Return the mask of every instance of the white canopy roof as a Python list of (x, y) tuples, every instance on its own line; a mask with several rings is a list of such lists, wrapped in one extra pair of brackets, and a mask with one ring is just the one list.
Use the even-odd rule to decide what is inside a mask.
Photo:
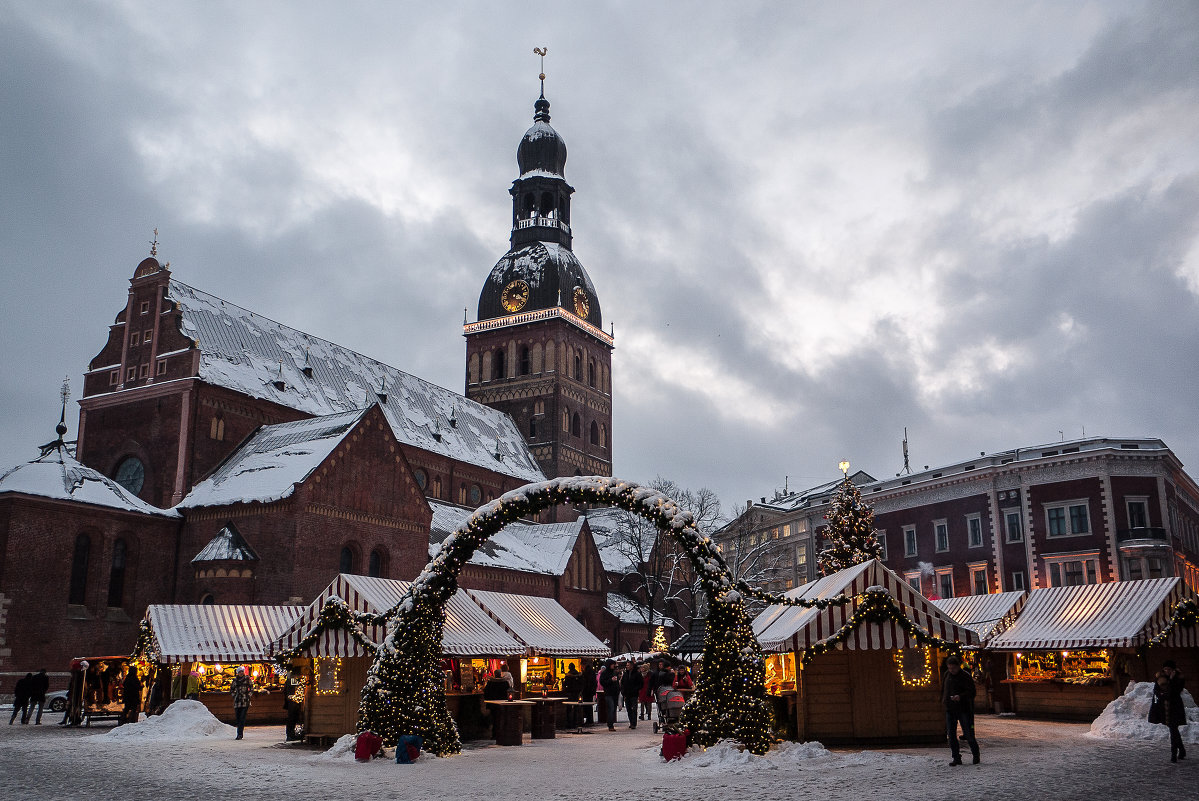
[[(1195, 597), (1179, 577), (1036, 589), (1031, 592), (1019, 616), (1011, 627), (988, 643), (990, 648), (1009, 651), (1120, 647), (1137, 647), (1160, 633), (1170, 620), (1175, 605), (1186, 597)], [(1175, 631), (1167, 640), (1167, 645), (1192, 647), (1199, 645), (1197, 627)]]
[(984, 642), (1007, 629), (1022, 609), (1027, 598), (1027, 593), (1021, 590), (1009, 592), (955, 597), (935, 600), (931, 602), (960, 624), (975, 631)]
[(150, 656), (156, 661), (168, 663), (200, 662), (255, 662), (269, 660), (268, 649), (273, 640), (297, 619), (303, 607), (295, 606), (218, 605), (150, 605), (146, 614), (151, 630)]
[[(340, 574), (308, 607), (304, 608), (292, 625), (278, 636), (272, 646), (272, 653), (278, 653), (295, 647), (314, 630), (322, 608), (327, 600), (334, 597), (341, 598), (354, 611), (382, 614), (402, 600), (411, 582), (346, 574)], [(459, 589), (446, 604), (446, 621), (443, 631), (443, 653), (456, 656), (512, 656), (525, 654), (527, 649), (487, 616), (463, 590)], [(365, 650), (345, 631), (325, 630), (308, 652), (310, 656), (365, 656)], [(372, 642), (381, 643), (386, 633), (380, 627), (367, 627), (364, 633)]]
[(488, 615), (534, 653), (555, 656), (607, 657), (612, 652), (554, 599), (475, 590), (465, 590)]
[[(913, 624), (933, 636), (967, 645), (977, 645), (980, 640), (973, 630), (959, 625), (878, 560), (871, 560), (821, 578), (786, 593), (787, 597), (804, 599), (831, 598), (842, 594), (858, 596), (874, 585), (887, 590), (901, 610)], [(843, 628), (857, 610), (858, 602), (852, 599), (848, 604), (820, 609), (772, 605), (758, 615), (753, 624), (754, 631), (764, 651), (772, 652), (800, 651), (823, 642)], [(918, 643), (893, 620), (882, 623), (864, 623), (838, 647), (867, 650), (917, 647)]]

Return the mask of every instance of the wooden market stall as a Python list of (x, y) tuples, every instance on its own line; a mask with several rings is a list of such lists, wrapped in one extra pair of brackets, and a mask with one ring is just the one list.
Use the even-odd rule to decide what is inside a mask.
[[(945, 739), (945, 724), (940, 695), (940, 666), (943, 654), (928, 638), (970, 647), (980, 641), (973, 630), (960, 626), (876, 559), (811, 582), (787, 593), (790, 598), (831, 599), (843, 594), (852, 598), (848, 604), (821, 609), (772, 605), (754, 620), (754, 632), (767, 655), (767, 689), (787, 715), (794, 715), (795, 726), (785, 733), (798, 739), (834, 743), (937, 742)], [(871, 613), (884, 607), (896, 615)]]
[(268, 648), (297, 618), (304, 608), (298, 606), (214, 605), (150, 605), (142, 624), (148, 629), (144, 656), (172, 672), (172, 700), (186, 696), (187, 678), (193, 669), (198, 673), (200, 701), (220, 720), (231, 724), (235, 720), (230, 689), (236, 666), (245, 667), (254, 689), (247, 721), (251, 723), (282, 723), (285, 719), (282, 691), (285, 678), (268, 654)]
[(1196, 597), (1179, 577), (1038, 589), (1031, 592), (1021, 612), (1009, 629), (988, 641), (988, 648), (1005, 655), (1005, 677), (1001, 683), (1011, 692), (1013, 711), (1021, 715), (1069, 720), (1092, 720), (1123, 691), (1129, 681), (1149, 681), (1165, 659), (1173, 659), (1184, 674), (1195, 675), (1199, 667), (1199, 625), (1172, 626), (1171, 620), (1180, 603)]
[(1004, 675), (1004, 657), (986, 649), (986, 643), (1008, 629), (1018, 616), (1027, 599), (1027, 592), (1022, 590), (1007, 592), (955, 597), (933, 600), (934, 604), (958, 623), (975, 631), (982, 642), (982, 649), (964, 652), (964, 667), (969, 670), (976, 682), (976, 712), (992, 711), (998, 713), (1009, 711), (1013, 706), (1007, 686), (1000, 683)]
[[(465, 737), (478, 736), (486, 728), (481, 694), (488, 675), (497, 668), (509, 669), (516, 679), (527, 647), (507, 633), (460, 588), (447, 604), (443, 639), (446, 703)], [(361, 693), (373, 656), (345, 630), (325, 629), (295, 664), (305, 678), (304, 727), (306, 739), (335, 738), (355, 730)], [(381, 614), (399, 603), (410, 586), (410, 582), (341, 574), (300, 614), (296, 620), (271, 646), (273, 654), (293, 649), (317, 629), (320, 613), (327, 600), (340, 597), (352, 611)], [(368, 627), (363, 631), (372, 642), (381, 642), (386, 633), (378, 627)]]

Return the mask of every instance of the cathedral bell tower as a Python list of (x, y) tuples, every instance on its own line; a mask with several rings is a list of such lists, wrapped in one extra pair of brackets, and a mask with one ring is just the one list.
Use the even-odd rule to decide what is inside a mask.
[(547, 476), (612, 475), (612, 418), (611, 357), (614, 337), (603, 331), (600, 303), (590, 278), (572, 250), (570, 201), (574, 189), (565, 181), (566, 144), (550, 124), (543, 74), (542, 93), (535, 103), (533, 123), (521, 140), (517, 152), (519, 176), (512, 184), (512, 225), (509, 249), (490, 272), (480, 293), (476, 322), (463, 325), (467, 346), (466, 397), (508, 413), (523, 433), (535, 458)]

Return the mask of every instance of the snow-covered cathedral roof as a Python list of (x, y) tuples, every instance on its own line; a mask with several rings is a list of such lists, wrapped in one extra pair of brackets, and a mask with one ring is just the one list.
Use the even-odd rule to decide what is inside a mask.
[(508, 415), (341, 346), (281, 324), (171, 278), (167, 297), (180, 307), (182, 333), (196, 341), (201, 354), (198, 377), (206, 382), (318, 416), (359, 410), (379, 402), (399, 442), (526, 481), (540, 481), (545, 479), (516, 425)]
[(143, 501), (113, 480), (77, 461), (61, 443), (38, 458), (11, 468), (0, 477), (0, 494), (11, 493), (94, 505), (124, 511), (177, 518), (178, 512), (158, 508)]
[[(483, 543), (469, 560), (470, 564), (558, 576), (564, 573), (585, 520), (581, 518), (575, 522), (539, 524), (519, 522), (510, 523)], [(470, 517), (474, 510), (429, 499), (432, 515), (429, 550), (431, 559), (440, 548), (442, 541)]]
[(624, 575), (633, 569), (627, 549), (622, 543), (626, 536), (622, 529), (631, 513), (616, 507), (603, 507), (594, 509), (589, 509), (584, 512), (599, 553), (605, 571)]
[(320, 465), (362, 418), (366, 409), (261, 427), (208, 477), (196, 485), (176, 508), (190, 508), (254, 502), (269, 503), (288, 497), (293, 493), (296, 485), (302, 482)]

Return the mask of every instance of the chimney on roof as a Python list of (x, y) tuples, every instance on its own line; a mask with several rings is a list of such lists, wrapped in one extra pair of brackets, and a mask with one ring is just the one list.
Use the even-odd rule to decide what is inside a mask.
[(748, 499), (746, 502), (746, 508), (748, 509), (752, 507), (754, 502), (753, 503), (752, 499)]
[(302, 371), (305, 377), (312, 379), (314, 372), (310, 362), (309, 351), (306, 347), (305, 352), (305, 362)]
[(766, 500), (765, 496), (762, 496), (760, 500), (760, 502), (764, 504), (766, 501)]
[(376, 394), (380, 403), (386, 405), (388, 396), (386, 390), (386, 376), (384, 376), (381, 383), (381, 388)]

